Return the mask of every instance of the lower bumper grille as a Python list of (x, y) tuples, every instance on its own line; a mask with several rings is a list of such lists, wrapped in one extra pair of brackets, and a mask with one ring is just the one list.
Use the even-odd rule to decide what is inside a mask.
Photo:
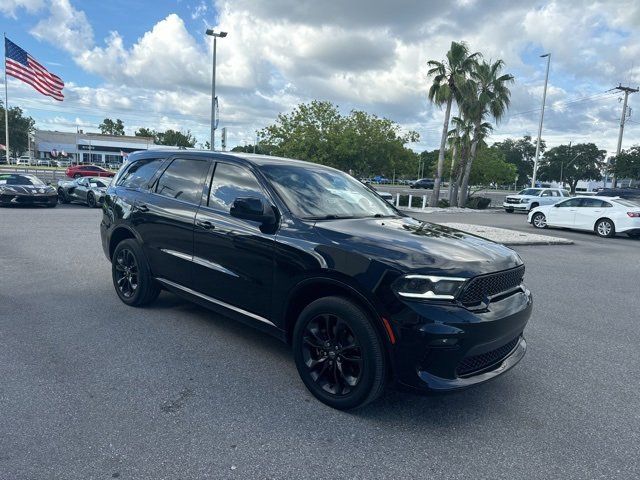
[(459, 376), (467, 376), (488, 368), (502, 361), (516, 346), (520, 339), (520, 335), (508, 343), (494, 350), (478, 355), (466, 357), (460, 362), (455, 373)]

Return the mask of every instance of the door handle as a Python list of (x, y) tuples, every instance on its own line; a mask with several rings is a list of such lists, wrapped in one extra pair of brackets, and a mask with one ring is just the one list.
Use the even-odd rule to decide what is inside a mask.
[(206, 230), (214, 229), (216, 227), (209, 221), (203, 221), (199, 220), (195, 222), (197, 226), (202, 228)]
[(143, 204), (135, 207), (136, 210), (142, 212), (148, 212), (149, 210), (148, 206), (144, 204)]

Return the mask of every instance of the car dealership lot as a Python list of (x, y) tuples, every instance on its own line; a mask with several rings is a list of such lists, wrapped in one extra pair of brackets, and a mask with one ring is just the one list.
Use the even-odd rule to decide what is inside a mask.
[[(542, 233), (574, 239), (573, 246), (517, 247), (528, 268), (525, 279), (535, 298), (534, 313), (525, 332), (530, 351), (517, 367), (494, 382), (454, 395), (424, 397), (389, 391), (382, 400), (354, 413), (338, 412), (314, 400), (299, 380), (288, 348), (277, 340), (165, 293), (151, 308), (133, 309), (119, 302), (111, 283), (110, 268), (100, 246), (98, 227), (101, 211), (66, 205), (53, 209), (0, 209), (0, 406), (3, 412), (0, 442), (0, 478), (314, 478), (321, 477), (346, 478), (634, 478), (640, 475), (636, 446), (640, 443), (640, 397), (636, 381), (640, 370), (637, 287), (640, 282), (640, 241), (622, 237), (604, 240), (592, 234), (549, 229)], [(524, 215), (471, 213), (427, 216), (437, 222), (480, 223), (532, 231)]]

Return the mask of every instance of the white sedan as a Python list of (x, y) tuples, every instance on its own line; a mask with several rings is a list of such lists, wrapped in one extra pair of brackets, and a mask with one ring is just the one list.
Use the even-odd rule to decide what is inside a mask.
[(617, 197), (583, 196), (569, 199), (550, 205), (541, 206), (534, 209), (528, 214), (528, 222), (537, 228), (560, 227), (592, 231), (602, 237), (613, 237), (617, 233), (626, 233), (631, 237), (640, 237), (640, 204)]

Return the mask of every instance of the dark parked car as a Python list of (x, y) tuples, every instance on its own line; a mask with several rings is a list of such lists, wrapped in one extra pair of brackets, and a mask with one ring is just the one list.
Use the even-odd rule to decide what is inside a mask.
[(104, 168), (99, 166), (93, 165), (75, 165), (69, 166), (66, 170), (66, 176), (73, 178), (78, 178), (83, 176), (94, 177), (111, 177), (115, 176), (115, 173)]
[(294, 160), (239, 153), (230, 154), (199, 151), (167, 150), (134, 153), (108, 188), (100, 227), (103, 249), (112, 266), (112, 278), (117, 295), (127, 305), (140, 306), (153, 302), (163, 288), (254, 326), (291, 344), (297, 368), (304, 384), (320, 401), (339, 409), (355, 408), (378, 397), (388, 382), (413, 391), (455, 391), (490, 380), (510, 369), (523, 357), (527, 346), (522, 334), (532, 309), (532, 296), (523, 283), (524, 266), (519, 256), (507, 247), (456, 230), (407, 217), (349, 175), (328, 167)]
[(433, 189), (434, 187), (434, 179), (424, 178), (419, 180), (410, 185), (410, 188), (415, 189)]
[(33, 175), (9, 173), (11, 174), (0, 174), (0, 205), (5, 206), (40, 206), (55, 207), (58, 202), (58, 198), (56, 189), (46, 184), (41, 180)]
[(102, 205), (109, 182), (108, 179), (97, 177), (80, 177), (70, 181), (64, 181), (62, 180), (58, 182), (58, 194), (59, 198), (62, 203), (78, 202), (83, 203), (92, 208), (94, 208)]
[(618, 197), (629, 200), (640, 202), (640, 188), (606, 188), (600, 190), (596, 193), (596, 197), (597, 196)]

